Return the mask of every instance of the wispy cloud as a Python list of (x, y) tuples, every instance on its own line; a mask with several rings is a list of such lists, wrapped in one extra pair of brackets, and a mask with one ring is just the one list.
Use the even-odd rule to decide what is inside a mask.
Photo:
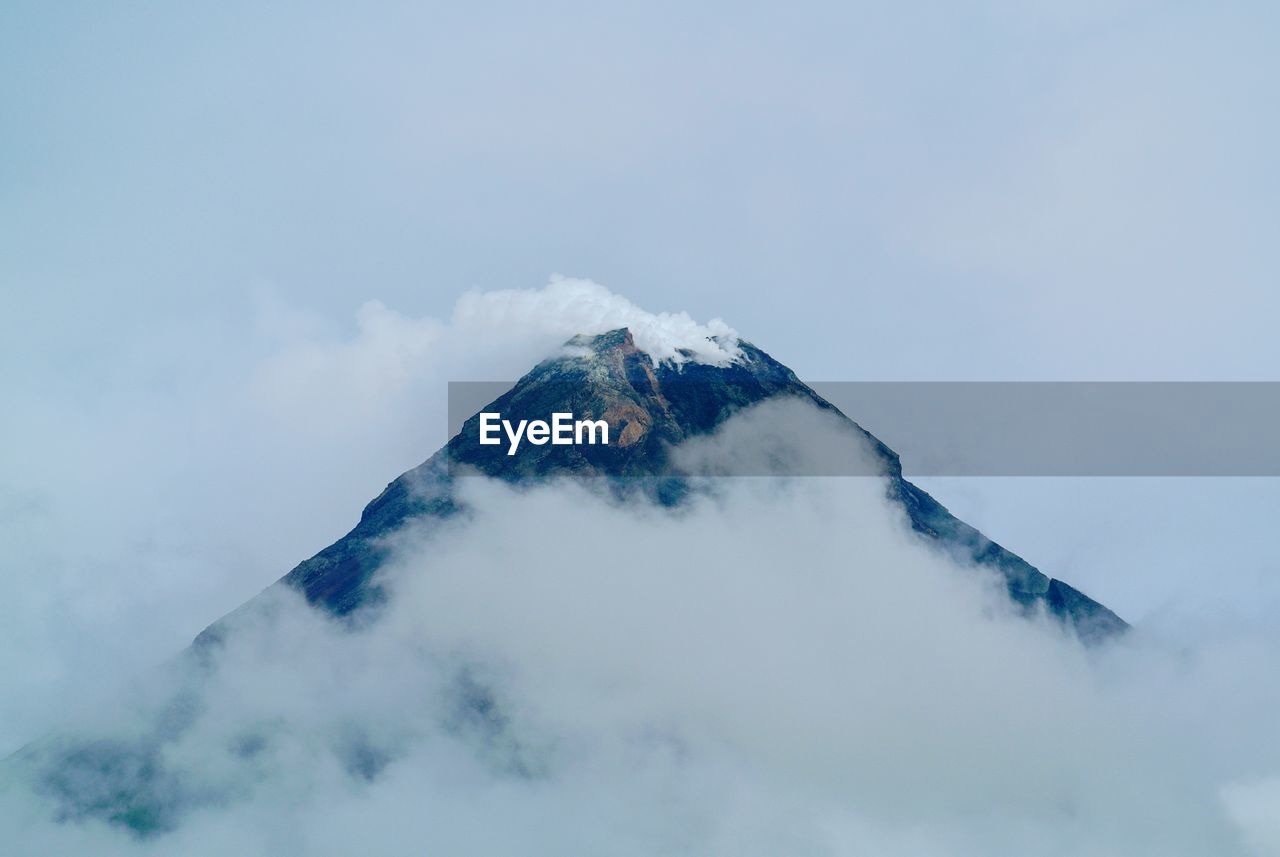
[(1121, 644), (1091, 654), (1049, 620), (1017, 616), (995, 580), (954, 564), (916, 538), (878, 479), (729, 479), (679, 509), (621, 503), (578, 484), (518, 490), (476, 479), (459, 486), (473, 513), (428, 536), (411, 526), (399, 534), (385, 578), (393, 596), (373, 625), (348, 631), (281, 591), (241, 616), (212, 673), (175, 698), (170, 679), (150, 678), (121, 705), (74, 717), (64, 734), (137, 740), (158, 722), (185, 723), (157, 746), (152, 779), (133, 786), (143, 798), (154, 798), (170, 831), (142, 840), (93, 819), (57, 825), (49, 818), (74, 790), (32, 798), (11, 785), (4, 802), (5, 825), (31, 847), (99, 853), (341, 853), (406, 854), (428, 849), (476, 853), (755, 854), (795, 853), (972, 854), (1267, 854), (1273, 800), (1267, 781), (1280, 767), (1268, 738), (1280, 687), (1271, 677), (1280, 642), (1265, 628), (1194, 643), (1136, 633)]

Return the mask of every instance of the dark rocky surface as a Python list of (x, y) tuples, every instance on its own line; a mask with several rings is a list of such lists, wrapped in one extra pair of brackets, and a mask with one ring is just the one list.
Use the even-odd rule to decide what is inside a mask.
[[(357, 526), (344, 537), (296, 567), (279, 582), (302, 591), (310, 602), (341, 616), (351, 614), (383, 597), (372, 578), (385, 556), (382, 538), (410, 520), (445, 519), (461, 511), (451, 488), (466, 470), (518, 484), (560, 476), (603, 477), (617, 487), (633, 482), (662, 503), (678, 503), (687, 486), (670, 471), (671, 449), (689, 438), (710, 433), (741, 409), (777, 396), (797, 397), (836, 415), (864, 437), (888, 480), (890, 497), (904, 507), (915, 530), (965, 561), (996, 570), (1005, 578), (1011, 599), (1030, 610), (1040, 606), (1074, 627), (1085, 642), (1097, 642), (1128, 627), (1115, 613), (1067, 584), (1051, 578), (956, 517), (924, 491), (903, 478), (898, 455), (801, 382), (791, 370), (748, 342), (740, 342), (742, 358), (725, 366), (667, 361), (655, 366), (649, 355), (636, 348), (629, 330), (620, 329), (596, 336), (571, 339), (565, 354), (539, 364), (484, 410), (500, 412), (507, 418), (548, 419), (553, 412), (571, 412), (580, 418), (604, 419), (611, 425), (611, 444), (594, 446), (522, 445), (517, 455), (508, 456), (506, 443), (485, 447), (478, 443), (479, 414), (472, 416), (446, 446), (421, 465), (400, 476), (366, 507)], [(214, 642), (221, 632), (217, 623), (197, 638), (198, 646)]]

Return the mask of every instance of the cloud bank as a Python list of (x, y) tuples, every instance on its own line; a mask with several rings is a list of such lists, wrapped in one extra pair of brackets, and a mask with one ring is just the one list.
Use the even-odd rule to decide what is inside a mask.
[(0, 456), (0, 543), (6, 548), (0, 579), (8, 596), (0, 602), (0, 754), (13, 751), (86, 694), (108, 693), (121, 676), (144, 672), (188, 643), (195, 632), (246, 600), (305, 557), (342, 535), (389, 479), (426, 459), (447, 440), (447, 381), (518, 377), (574, 335), (630, 326), (640, 346), (658, 359), (685, 359), (678, 349), (689, 349), (695, 360), (718, 363), (733, 359), (735, 333), (720, 321), (699, 324), (683, 313), (650, 313), (589, 280), (554, 277), (543, 287), (467, 293), (440, 315), (409, 316), (375, 300), (362, 304), (345, 327), (263, 293), (252, 315), (230, 328), (157, 325), (117, 346), (108, 358), (71, 372), (74, 378), (13, 387)]
[[(93, 816), (59, 823), (77, 794), (129, 803), (86, 774), (29, 790), (11, 779), (0, 799), (0, 821), (11, 840), (32, 853), (159, 854), (609, 854), (1252, 855), (1275, 853), (1275, 782), (1280, 756), (1269, 739), (1280, 688), (1271, 668), (1280, 652), (1274, 633), (1241, 630), (1210, 640), (1161, 639), (1139, 633), (1104, 651), (1088, 652), (1050, 620), (1015, 616), (996, 581), (934, 552), (914, 537), (877, 478), (714, 480), (681, 510), (617, 501), (574, 483), (519, 490), (477, 479), (460, 486), (472, 514), (428, 535), (411, 525), (394, 538), (394, 558), (384, 570), (392, 601), (377, 623), (348, 631), (281, 591), (244, 616), (206, 678), (148, 678), (117, 702), (71, 719), (62, 732), (132, 746), (167, 727), (131, 791), (159, 799), (163, 833), (140, 839)], [(725, 426), (731, 448), (750, 442), (750, 420)], [(758, 425), (776, 445), (778, 421), (793, 418), (774, 410)]]

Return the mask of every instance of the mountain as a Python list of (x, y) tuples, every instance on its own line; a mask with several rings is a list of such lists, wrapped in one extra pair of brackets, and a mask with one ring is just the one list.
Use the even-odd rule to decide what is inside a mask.
[[(737, 343), (736, 359), (717, 366), (689, 359), (657, 362), (636, 346), (630, 331), (624, 328), (591, 337), (574, 337), (560, 355), (542, 362), (484, 409), (511, 419), (546, 419), (558, 411), (607, 421), (613, 441), (610, 445), (523, 445), (518, 455), (508, 455), (506, 444), (479, 444), (479, 414), (473, 415), (447, 445), (421, 465), (401, 475), (365, 508), (358, 524), (348, 534), (290, 571), (278, 584), (300, 590), (310, 603), (344, 617), (378, 604), (384, 597), (373, 576), (387, 555), (384, 537), (411, 519), (429, 525), (463, 511), (453, 486), (467, 471), (514, 483), (530, 483), (556, 476), (604, 477), (615, 491), (638, 490), (663, 503), (677, 505), (689, 490), (688, 482), (671, 471), (672, 452), (689, 439), (710, 434), (729, 417), (750, 406), (779, 397), (796, 397), (832, 414), (864, 437), (886, 481), (889, 498), (903, 507), (915, 531), (972, 565), (994, 570), (1004, 578), (1010, 598), (1029, 611), (1042, 608), (1075, 629), (1084, 642), (1100, 642), (1128, 628), (1112, 611), (1065, 583), (1049, 577), (953, 515), (927, 493), (903, 478), (899, 456), (799, 380), (791, 370), (745, 340)], [(196, 649), (217, 643), (226, 625), (219, 621), (196, 637)]]
[[(572, 339), (560, 355), (539, 364), (486, 408), (510, 419), (545, 419), (559, 411), (608, 422), (609, 445), (526, 445), (510, 456), (505, 445), (480, 445), (477, 414), (433, 457), (398, 478), (367, 506), (353, 531), (290, 571), (276, 585), (299, 590), (312, 605), (359, 625), (385, 601), (376, 573), (387, 557), (387, 536), (409, 522), (427, 530), (467, 511), (458, 484), (472, 472), (515, 484), (536, 484), (557, 476), (580, 479), (627, 502), (655, 502), (676, 507), (707, 484), (674, 469), (672, 458), (746, 408), (788, 397), (812, 404), (869, 452), (871, 471), (883, 478), (888, 499), (902, 508), (919, 538), (950, 552), (964, 563), (1001, 574), (1011, 599), (1030, 613), (1043, 610), (1074, 629), (1085, 642), (1097, 643), (1123, 632), (1128, 626), (1110, 610), (1066, 584), (1051, 578), (956, 518), (927, 493), (903, 479), (899, 456), (802, 383), (793, 372), (750, 343), (738, 340), (715, 365), (687, 358), (657, 362), (637, 347), (628, 329)], [(200, 634), (192, 648), (175, 661), (155, 709), (123, 733), (57, 734), (31, 744), (0, 764), (0, 789), (8, 778), (20, 780), (51, 802), (57, 821), (103, 820), (145, 838), (175, 829), (184, 814), (233, 800), (237, 789), (261, 776), (259, 756), (280, 726), (277, 718), (252, 718), (235, 733), (207, 718), (208, 682), (217, 683), (214, 653), (232, 625), (227, 616)], [(494, 746), (505, 746), (506, 715), (495, 690), (463, 669), (445, 692), (450, 729), (473, 730)], [(345, 720), (332, 739), (334, 756), (355, 780), (373, 780), (393, 752)], [(214, 741), (214, 773), (189, 768), (187, 737)], [(271, 600), (250, 600), (242, 612), (265, 604), (269, 615)], [(513, 771), (524, 771), (515, 757)]]

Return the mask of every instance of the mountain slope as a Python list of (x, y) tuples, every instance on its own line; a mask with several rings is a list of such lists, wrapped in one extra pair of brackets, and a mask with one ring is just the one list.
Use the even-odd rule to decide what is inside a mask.
[[(733, 360), (714, 366), (692, 360), (655, 362), (624, 329), (571, 341), (565, 353), (541, 363), (487, 408), (510, 418), (545, 418), (558, 411), (605, 420), (611, 425), (609, 446), (529, 445), (511, 457), (504, 447), (478, 443), (478, 415), (428, 461), (397, 478), (368, 506), (353, 531), (298, 566), (275, 585), (299, 590), (314, 607), (363, 623), (384, 599), (376, 574), (389, 553), (386, 537), (407, 523), (427, 530), (467, 511), (458, 484), (470, 471), (516, 484), (535, 484), (558, 475), (590, 478), (592, 486), (629, 502), (678, 504), (704, 486), (672, 467), (672, 458), (746, 408), (787, 396), (812, 404), (868, 452), (872, 471), (883, 478), (889, 501), (899, 504), (919, 536), (969, 564), (1000, 573), (1011, 600), (1030, 611), (1043, 610), (1073, 627), (1084, 641), (1103, 641), (1128, 627), (1114, 613), (1071, 587), (1050, 578), (955, 517), (922, 490), (903, 479), (898, 456), (805, 386), (790, 370), (747, 342), (736, 343)], [(228, 616), (204, 631), (167, 674), (155, 708), (121, 732), (57, 734), (31, 744), (0, 765), (0, 789), (12, 778), (50, 801), (57, 821), (99, 820), (147, 838), (173, 831), (190, 812), (228, 804), (259, 781), (289, 721), (288, 708), (260, 683), (281, 680), (279, 672), (248, 670), (250, 706), (240, 712), (244, 660), (225, 672), (212, 655), (233, 626)], [(471, 735), (516, 776), (536, 777), (508, 732), (509, 717), (498, 689), (464, 663), (430, 693), (446, 733)], [(396, 735), (377, 741), (365, 723), (339, 704), (330, 719), (302, 720), (300, 741), (329, 747), (338, 766), (358, 785), (373, 781), (398, 752)], [(280, 641), (271, 617), (280, 603), (266, 596), (240, 607), (255, 620), (245, 625)], [(291, 635), (284, 650), (325, 639), (307, 634), (301, 625), (284, 625)], [(366, 635), (342, 635), (335, 644), (345, 649)], [(326, 661), (326, 651), (305, 649), (305, 660)], [(327, 669), (322, 683), (326, 696), (332, 689)], [(190, 764), (192, 752), (212, 767)]]
[[(748, 342), (738, 342), (739, 358), (723, 367), (690, 361), (654, 363), (650, 356), (636, 347), (628, 329), (619, 329), (593, 337), (575, 337), (562, 355), (542, 362), (487, 408), (510, 418), (546, 419), (553, 411), (602, 418), (610, 424), (613, 443), (607, 446), (524, 446), (518, 455), (508, 456), (505, 444), (485, 447), (477, 443), (479, 414), (472, 416), (446, 446), (421, 465), (400, 476), (366, 507), (357, 526), (341, 539), (291, 570), (279, 583), (300, 590), (311, 603), (343, 616), (380, 601), (382, 595), (372, 578), (387, 554), (381, 539), (411, 519), (427, 522), (449, 518), (462, 510), (452, 490), (461, 468), (510, 482), (535, 481), (558, 475), (603, 476), (615, 483), (636, 482), (662, 503), (677, 504), (688, 486), (669, 472), (672, 450), (690, 438), (707, 435), (742, 408), (779, 396), (795, 396), (835, 415), (865, 437), (887, 483), (890, 498), (904, 507), (914, 529), (964, 560), (996, 571), (1004, 577), (1011, 599), (1029, 609), (1042, 608), (1074, 627), (1084, 641), (1099, 641), (1122, 631), (1128, 626), (1110, 610), (1067, 584), (1049, 577), (954, 516), (928, 494), (903, 478), (898, 455), (801, 382), (788, 368)], [(197, 646), (214, 643), (222, 634), (220, 622), (198, 636)]]

